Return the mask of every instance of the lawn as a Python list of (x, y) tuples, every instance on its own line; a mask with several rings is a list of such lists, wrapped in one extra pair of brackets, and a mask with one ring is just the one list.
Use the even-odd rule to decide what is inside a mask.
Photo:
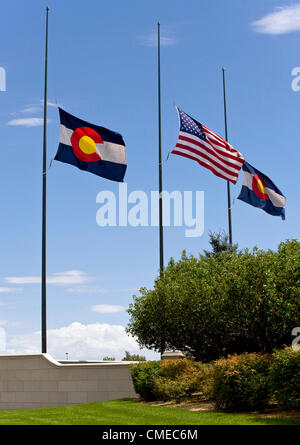
[(233, 414), (217, 412), (194, 412), (178, 408), (159, 407), (153, 406), (127, 399), (62, 407), (28, 410), (0, 410), (0, 425), (300, 425), (300, 419), (280, 418), (266, 418), (253, 415), (241, 414)]

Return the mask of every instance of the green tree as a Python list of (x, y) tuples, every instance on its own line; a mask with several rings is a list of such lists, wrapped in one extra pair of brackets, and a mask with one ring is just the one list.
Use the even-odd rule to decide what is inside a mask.
[(270, 352), (274, 349), (292, 343), (291, 330), (300, 324), (300, 244), (297, 240), (289, 240), (280, 244), (277, 251), (247, 250), (229, 255), (225, 252), (199, 259), (184, 252), (178, 263), (171, 259), (163, 275), (156, 280), (153, 289), (141, 288), (139, 296), (134, 296), (134, 300), (128, 310), (130, 317), (127, 332), (136, 337), (140, 346), (159, 351), (163, 339), (168, 349), (177, 349), (190, 354), (197, 360), (208, 362), (231, 353), (256, 352)]
[(212, 251), (208, 251), (204, 249), (203, 248), (204, 256), (207, 257), (213, 256), (215, 257), (221, 253), (232, 253), (237, 252), (238, 246), (238, 244), (233, 244), (231, 245), (229, 241), (229, 236), (224, 232), (214, 233), (210, 232), (209, 235), (209, 244), (211, 245)]
[(115, 357), (104, 356), (102, 360), (105, 361), (115, 361), (116, 360)]
[(138, 354), (131, 354), (130, 352), (126, 351), (125, 350), (125, 355), (122, 361), (146, 361), (146, 357)]

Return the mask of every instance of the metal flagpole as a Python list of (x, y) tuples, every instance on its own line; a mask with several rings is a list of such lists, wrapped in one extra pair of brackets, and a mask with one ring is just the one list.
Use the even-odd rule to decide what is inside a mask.
[[(160, 276), (162, 276), (164, 268), (163, 242), (163, 204), (162, 197), (163, 199), (162, 192), (162, 152), (161, 129), (161, 90), (160, 67), (160, 24), (158, 21), (158, 135), (159, 157), (159, 239), (160, 261)], [(163, 338), (161, 341), (161, 346), (160, 350), (161, 354), (161, 359), (165, 349), (165, 342)]]
[(160, 24), (158, 21), (158, 117), (159, 123), (158, 121), (159, 145), (159, 235), (160, 257), (160, 273), (161, 275), (164, 269), (163, 244), (163, 214), (162, 191), (162, 153), (161, 130), (161, 91), (160, 68)]
[(45, 56), (45, 72), (44, 95), (44, 115), (43, 138), (43, 176), (42, 199), (42, 268), (41, 291), (42, 296), (41, 305), (42, 337), (42, 353), (46, 353), (47, 351), (46, 317), (46, 190), (47, 168), (47, 140), (46, 142), (47, 134), (47, 80), (48, 58), (48, 20), (49, 8), (47, 5), (46, 10), (46, 33)]
[[(232, 229), (231, 208), (231, 203), (230, 188), (230, 184), (228, 180), (227, 182), (227, 189), (228, 209), (228, 217), (229, 237), (229, 241), (232, 246)], [(223, 78), (223, 88), (224, 108), (225, 128), (225, 137), (226, 141), (228, 141), (227, 120), (226, 99), (226, 95), (225, 74), (225, 70), (223, 66), (222, 70)]]

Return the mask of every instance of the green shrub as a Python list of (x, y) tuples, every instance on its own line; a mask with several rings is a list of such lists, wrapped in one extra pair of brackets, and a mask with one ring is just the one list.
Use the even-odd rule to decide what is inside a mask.
[(290, 347), (285, 349), (274, 352), (273, 356), (275, 360), (271, 367), (270, 374), (270, 379), (273, 396), (277, 403), (282, 406), (288, 408), (300, 408), (300, 350), (296, 352)]
[(273, 354), (247, 353), (240, 355), (232, 355), (225, 359), (218, 360), (209, 365), (187, 359), (144, 362), (130, 366), (132, 378), (135, 390), (142, 398), (149, 401), (158, 400), (168, 401), (173, 400), (179, 401), (196, 393), (200, 396), (214, 400), (217, 408), (240, 411), (262, 411), (269, 405), (270, 401), (275, 401), (281, 406), (288, 408), (300, 408), (300, 351), (296, 352), (291, 348), (275, 351)]
[(269, 373), (271, 362), (271, 356), (257, 353), (234, 355), (214, 362), (212, 372), (211, 384), (208, 392), (210, 396), (216, 403), (217, 408), (240, 411), (253, 410), (262, 410), (267, 407), (270, 397)]
[(156, 400), (157, 396), (155, 392), (155, 387), (154, 383), (156, 378), (160, 375), (160, 362), (156, 361), (150, 361), (148, 362), (142, 362), (135, 364), (130, 365), (131, 374), (134, 386), (136, 393), (140, 395), (143, 399), (149, 401)]
[(144, 400), (161, 400), (165, 401), (174, 399), (177, 401), (190, 396), (196, 392), (203, 392), (203, 387), (206, 380), (207, 370), (209, 366), (187, 359), (180, 359), (178, 360), (166, 360), (159, 362), (150, 362), (131, 365), (131, 372), (134, 385), (136, 391)]
[(175, 380), (168, 378), (158, 377), (155, 381), (155, 391), (157, 395), (158, 400), (168, 401), (169, 400), (175, 400), (178, 402), (186, 397), (191, 394), (191, 389), (190, 384), (186, 379), (178, 378)]
[(202, 392), (202, 388), (206, 373), (207, 366), (189, 359), (180, 359), (178, 360), (166, 360), (161, 363), (161, 376), (155, 380), (155, 391), (159, 399), (166, 401), (174, 399), (177, 401), (189, 397), (196, 392)]
[[(274, 349), (279, 349), (290, 343), (292, 328), (299, 326), (300, 302), (300, 241), (290, 240), (280, 244), (277, 251), (255, 249), (229, 253), (227, 241), (217, 236), (212, 239), (213, 254), (207, 258), (188, 256), (183, 252), (182, 258), (178, 261), (171, 259), (163, 274), (160, 274), (151, 289), (143, 288), (130, 306), (128, 312), (130, 316), (127, 332), (137, 338), (140, 347), (159, 350), (163, 342), (168, 349), (178, 350), (191, 354), (197, 361), (210, 362), (233, 353), (255, 352), (272, 353)], [(156, 308), (160, 308), (159, 317)]]
[(194, 361), (189, 359), (178, 359), (174, 360), (164, 360), (160, 363), (161, 371), (161, 375), (164, 377), (172, 379), (176, 379), (177, 377), (181, 375), (190, 368), (194, 366)]

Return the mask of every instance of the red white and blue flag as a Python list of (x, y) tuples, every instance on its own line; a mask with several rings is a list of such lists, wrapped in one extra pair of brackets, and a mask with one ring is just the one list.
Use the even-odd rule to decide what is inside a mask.
[(59, 108), (60, 120), (60, 141), (55, 160), (71, 164), (82, 170), (88, 171), (102, 177), (112, 180), (122, 182), (126, 171), (126, 153), (124, 140), (120, 134), (102, 127), (91, 124), (76, 117)]
[(243, 170), (242, 190), (237, 198), (253, 206), (257, 207), (274, 216), (280, 216), (284, 221), (285, 217), (285, 207), (286, 199), (282, 193), (274, 183), (264, 174), (244, 161)]
[(215, 175), (220, 177), (235, 184), (237, 181), (239, 172), (244, 162), (244, 156), (234, 148), (226, 141), (207, 127), (177, 108), (180, 122), (180, 128), (178, 140), (175, 147), (171, 153), (179, 155), (196, 161), (202, 166), (207, 168), (212, 171)]

